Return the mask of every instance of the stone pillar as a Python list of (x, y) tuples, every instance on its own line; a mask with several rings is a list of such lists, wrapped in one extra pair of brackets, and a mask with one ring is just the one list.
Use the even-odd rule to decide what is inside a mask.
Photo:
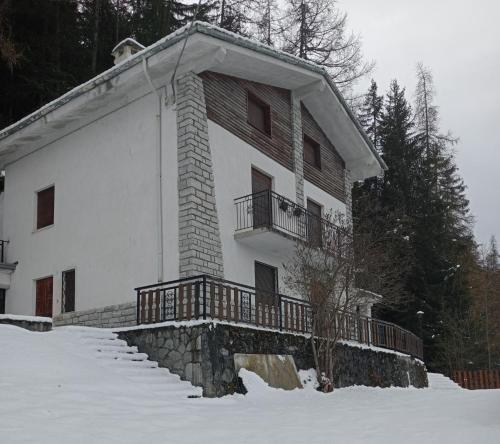
[(214, 179), (210, 146), (208, 136), (208, 125), (202, 79), (193, 73), (187, 73), (178, 79), (176, 92), (178, 167), (179, 235), (179, 277), (187, 277), (199, 274), (209, 274), (220, 277), (224, 276), (222, 250), (216, 205)]
[(291, 93), (292, 133), (292, 137), (293, 157), (295, 177), (296, 199), (297, 204), (304, 206), (304, 183), (303, 160), (303, 141), (302, 126), (301, 105), (301, 101), (295, 94)]
[(346, 222), (350, 225), (352, 225), (352, 189), (353, 185), (350, 171), (347, 169), (345, 169), (345, 194), (346, 216)]

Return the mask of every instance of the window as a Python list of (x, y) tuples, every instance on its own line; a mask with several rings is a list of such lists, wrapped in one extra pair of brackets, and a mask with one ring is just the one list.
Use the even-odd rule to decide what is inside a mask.
[(75, 269), (70, 269), (72, 270), (67, 270), (62, 273), (62, 313), (73, 312), (75, 309)]
[(304, 135), (303, 145), (304, 147), (304, 158), (305, 162), (313, 166), (318, 169), (321, 169), (321, 153), (320, 144), (315, 141), (307, 135)]
[(250, 124), (251, 125), (256, 128), (270, 136), (271, 134), (271, 111), (270, 106), (259, 98), (249, 92), (247, 94), (247, 119)]
[(54, 185), (37, 193), (37, 215), (36, 228), (40, 229), (54, 224)]

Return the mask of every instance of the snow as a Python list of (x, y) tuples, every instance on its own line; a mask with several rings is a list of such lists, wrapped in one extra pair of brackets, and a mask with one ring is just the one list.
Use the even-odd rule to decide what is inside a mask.
[(0, 320), (4, 319), (9, 320), (25, 321), (34, 322), (52, 323), (52, 318), (47, 317), (33, 316), (20, 315), (8, 314), (0, 314)]
[(336, 390), (329, 395), (313, 391), (314, 371), (300, 372), (300, 379), (306, 382), (306, 389), (287, 391), (272, 389), (256, 375), (242, 369), (241, 376), (249, 391), (247, 395), (235, 395), (217, 399), (192, 399), (185, 396), (187, 384), (166, 373), (166, 390), (157, 390), (153, 384), (135, 382), (118, 368), (96, 357), (97, 353), (88, 345), (95, 341), (117, 341), (109, 330), (77, 328), (60, 328), (44, 333), (30, 332), (14, 326), (0, 324), (0, 347), (3, 357), (0, 367), (0, 442), (8, 444), (24, 443), (79, 444), (149, 443), (164, 442), (180, 444), (195, 443), (211, 444), (237, 441), (241, 443), (333, 443), (337, 442), (383, 444), (399, 443), (416, 444), (426, 443), (455, 444), (476, 443), (491, 444), (500, 442), (500, 390), (462, 390), (451, 385), (440, 375), (430, 375), (434, 389), (387, 389), (355, 387)]

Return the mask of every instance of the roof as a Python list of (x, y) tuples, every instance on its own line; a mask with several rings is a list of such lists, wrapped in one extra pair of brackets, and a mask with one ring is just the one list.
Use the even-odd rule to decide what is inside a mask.
[[(193, 26), (185, 26), (145, 48), (118, 64), (86, 82), (78, 86), (32, 113), (0, 131), (0, 157), (4, 151), (10, 153), (19, 147), (13, 142), (10, 147), (5, 146), (5, 141), (14, 137), (18, 133), (51, 114), (80, 97), (102, 87), (106, 92), (110, 81), (118, 78), (142, 63), (143, 59), (149, 59), (159, 56), (162, 51), (173, 48), (188, 35), (192, 41), (195, 34), (205, 36), (216, 40), (222, 44), (226, 44), (248, 51), (246, 56), (258, 54), (272, 58), (280, 70), (295, 68), (320, 76), (325, 81), (329, 89), (340, 105), (342, 110), (354, 126), (357, 133), (361, 138), (378, 167), (371, 162), (370, 170), (375, 175), (387, 168), (368, 137), (347, 104), (336, 86), (324, 68), (316, 64), (255, 41), (203, 22), (194, 22)], [(331, 117), (326, 115), (324, 107), (317, 112), (320, 117), (324, 117), (326, 123), (331, 122)], [(193, 51), (193, 59), (200, 57), (195, 48), (185, 48), (184, 59), (188, 54), (189, 50)], [(24, 141), (30, 141), (34, 138), (26, 136), (23, 140), (19, 138), (21, 145)], [(228, 63), (229, 70), (237, 69), (234, 63)], [(268, 76), (272, 75), (272, 71), (267, 70), (260, 74)], [(252, 63), (252, 69), (259, 69), (259, 64)], [(125, 39), (116, 46), (123, 44), (128, 40), (138, 43), (131, 39)], [(38, 133), (43, 131), (38, 128)]]

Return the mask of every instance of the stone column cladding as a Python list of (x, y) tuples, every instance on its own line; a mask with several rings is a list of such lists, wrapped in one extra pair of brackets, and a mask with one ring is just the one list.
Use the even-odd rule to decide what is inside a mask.
[(82, 311), (78, 311), (59, 314), (53, 317), (53, 322), (54, 326), (71, 325), (79, 325), (93, 327), (112, 328), (136, 325), (137, 319), (137, 307), (135, 302), (130, 302), (116, 305), (112, 305), (104, 307)]
[(179, 271), (180, 277), (186, 277), (198, 274), (209, 274), (220, 277), (224, 276), (222, 250), (216, 204), (214, 179), (211, 154), (208, 135), (208, 124), (202, 79), (194, 73), (188, 73), (178, 78), (176, 95), (177, 125), (179, 224)]
[(295, 177), (296, 195), (296, 203), (301, 206), (304, 206), (304, 182), (303, 159), (303, 139), (302, 124), (301, 103), (300, 99), (291, 92), (292, 132), (293, 156)]
[[(234, 355), (238, 353), (255, 354), (292, 355), (298, 371), (314, 368), (314, 361), (309, 337), (305, 335), (283, 333), (235, 325), (207, 322), (194, 325), (173, 324), (159, 327), (130, 329), (123, 331), (117, 331), (119, 338), (127, 341), (128, 345), (137, 346), (140, 352), (148, 354), (149, 358), (183, 379), (203, 388), (203, 396), (215, 397), (237, 392), (245, 392), (239, 381), (234, 361)], [(422, 362), (406, 355), (363, 346), (359, 347), (340, 342), (337, 346), (337, 367), (334, 381), (335, 387), (344, 387), (354, 385), (361, 385), (387, 387), (394, 386), (404, 387), (413, 386), (418, 388), (428, 386), (426, 368)]]
[(345, 171), (345, 194), (346, 216), (346, 220), (349, 225), (352, 225), (352, 189), (353, 185), (350, 172), (347, 168), (343, 171)]

